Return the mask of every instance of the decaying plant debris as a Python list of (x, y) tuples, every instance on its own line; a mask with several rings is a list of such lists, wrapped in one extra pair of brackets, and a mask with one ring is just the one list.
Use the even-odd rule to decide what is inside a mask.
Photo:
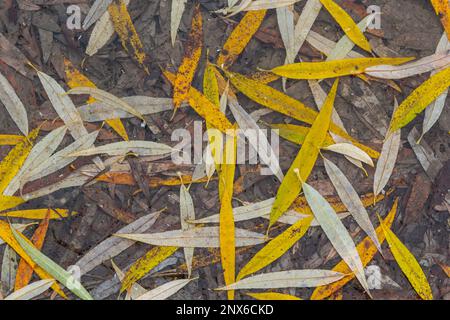
[[(67, 1), (7, 0), (0, 5), (0, 100), (2, 128), (0, 132), (0, 298), (7, 300), (46, 299), (121, 299), (144, 300), (167, 299), (449, 299), (448, 221), (450, 211), (449, 150), (450, 12), (448, 1), (432, 0), (419, 4), (408, 1), (378, 1), (382, 14), (380, 28), (369, 27), (379, 16), (367, 13), (366, 3), (352, 0), (252, 0), (224, 1), (97, 0), (74, 3), (82, 14), (79, 29), (68, 26)], [(225, 143), (218, 149), (210, 132), (203, 141), (207, 163), (176, 164), (170, 156), (179, 151), (170, 137), (177, 128), (195, 132), (194, 121), (202, 121), (203, 128), (216, 130)], [(244, 136), (233, 133), (236, 128), (255, 130), (262, 139), (247, 142), (261, 161), (255, 164), (239, 164), (238, 144)], [(266, 129), (276, 129), (280, 138), (279, 157), (264, 158), (272, 149)], [(273, 175), (261, 175), (262, 167)]]

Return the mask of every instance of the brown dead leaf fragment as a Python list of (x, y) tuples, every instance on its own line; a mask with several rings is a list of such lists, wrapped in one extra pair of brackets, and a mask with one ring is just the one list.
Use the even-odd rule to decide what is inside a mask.
[(182, 103), (189, 99), (189, 90), (200, 60), (202, 50), (203, 42), (202, 17), (199, 5), (196, 5), (194, 11), (194, 15), (192, 20), (191, 29), (185, 49), (184, 57), (176, 75), (174, 86), (173, 104), (176, 111), (181, 104)]
[[(33, 268), (22, 258), (19, 263), (17, 270), (14, 290), (16, 291), (28, 285), (32, 277), (33, 273)], [(48, 208), (45, 219), (41, 221), (41, 222), (32, 237), (31, 241), (35, 247), (39, 250), (41, 250), (48, 230), (50, 214), (51, 210)]]
[(114, 28), (120, 39), (123, 47), (126, 51), (133, 55), (135, 60), (142, 66), (147, 74), (149, 74), (149, 71), (147, 67), (147, 56), (144, 50), (143, 45), (137, 33), (132, 20), (128, 11), (126, 3), (122, 0), (114, 0), (107, 9), (109, 13), (114, 26)]
[(227, 68), (231, 66), (240, 54), (245, 48), (250, 40), (258, 29), (262, 22), (266, 14), (267, 10), (260, 10), (258, 11), (251, 11), (247, 12), (240, 22), (232, 32), (225, 43), (221, 52), (217, 59), (217, 64), (223, 68)]
[[(124, 185), (135, 185), (136, 182), (132, 174), (125, 172), (111, 172), (102, 175), (96, 178), (96, 180), (115, 184)], [(180, 177), (172, 177), (165, 178), (157, 177), (150, 177), (147, 179), (149, 187), (154, 188), (164, 186), (178, 186), (181, 184)], [(193, 183), (204, 183), (208, 182), (208, 177), (204, 177), (197, 180), (193, 180), (192, 176), (186, 175), (181, 176), (184, 183), (188, 184)], [(214, 180), (217, 178), (213, 178), (210, 180)]]

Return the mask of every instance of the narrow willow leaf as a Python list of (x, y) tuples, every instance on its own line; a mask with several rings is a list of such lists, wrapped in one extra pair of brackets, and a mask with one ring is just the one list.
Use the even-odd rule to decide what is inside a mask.
[(250, 137), (248, 139), (250, 146), (259, 154), (259, 158), (261, 162), (267, 165), (280, 182), (283, 180), (284, 176), (279, 164), (277, 156), (271, 146), (268, 140), (266, 135), (260, 128), (256, 122), (243, 108), (236, 99), (230, 96), (228, 99), (228, 103), (231, 111), (233, 115), (241, 130), (249, 130), (253, 134), (257, 132), (258, 134), (257, 140)]
[[(196, 228), (189, 230), (176, 230), (159, 233), (143, 234), (115, 234), (115, 236), (158, 246), (194, 247), (209, 248), (216, 248), (220, 247), (219, 236), (219, 227), (204, 227), (202, 228)], [(264, 243), (266, 239), (264, 235), (243, 229), (236, 228), (236, 247), (249, 246), (253, 246), (259, 244)]]
[(23, 198), (14, 196), (8, 196), (0, 195), (0, 211), (2, 211), (10, 209), (15, 207), (25, 202), (25, 201)]
[[(16, 291), (28, 285), (32, 278), (33, 272), (33, 268), (24, 260), (26, 259), (21, 259), (18, 266), (16, 275), (15, 280), (14, 289)], [(32, 244), (39, 250), (41, 250), (43, 246), (48, 229), (49, 225), (49, 221), (50, 209), (48, 209), (46, 217), (41, 222), (35, 231), (31, 239)]]
[[(278, 130), (277, 134), (278, 133), (282, 138), (299, 145), (303, 144), (308, 133), (311, 128), (303, 126), (288, 124), (270, 124), (271, 128)], [(334, 140), (328, 133), (321, 148), (334, 144)]]
[(138, 297), (136, 300), (165, 300), (180, 290), (190, 282), (194, 279), (180, 279), (178, 280), (174, 280), (164, 284), (154, 289), (150, 290), (144, 294)]
[(293, 79), (321, 79), (332, 78), (351, 75), (356, 75), (364, 73), (367, 68), (372, 66), (389, 64), (390, 65), (398, 65), (412, 60), (414, 58), (355, 58), (353, 59), (348, 59), (319, 62), (305, 62), (295, 63), (274, 68), (270, 71), (280, 76)]
[[(115, 32), (113, 23), (110, 16), (109, 12), (105, 8), (105, 11), (98, 20), (93, 29), (91, 33), (85, 53), (90, 56), (95, 55), (100, 49), (104, 47), (113, 36)], [(128, 6), (130, 0), (124, 0), (125, 4)]]
[(332, 112), (339, 81), (336, 80), (322, 109), (313, 124), (298, 154), (294, 160), (279, 188), (271, 211), (269, 229), (278, 219), (291, 205), (300, 192), (302, 188), (296, 172), (297, 169), (302, 180), (307, 180), (315, 164), (321, 147), (325, 138), (330, 125)]
[(83, 22), (82, 28), (85, 30), (89, 29), (89, 27), (95, 23), (107, 10), (108, 6), (111, 4), (112, 0), (95, 0), (95, 1), (91, 7), (84, 21)]
[(29, 133), (27, 112), (23, 104), (20, 99), (17, 95), (14, 89), (5, 77), (0, 72), (0, 102), (2, 102), (5, 107), (13, 120), (16, 124), (21, 132), (25, 135)]
[[(148, 291), (137, 283), (134, 283), (129, 290), (128, 290), (126, 299), (124, 300), (130, 300), (128, 298), (135, 300), (135, 299), (144, 294)], [(121, 282), (122, 282), (125, 277), (125, 275), (117, 266), (114, 262), (115, 261), (111, 260), (111, 264), (117, 276)]]
[[(317, 287), (314, 291), (310, 299), (313, 300), (318, 300), (326, 298), (339, 290), (347, 283), (355, 278), (355, 275), (344, 260), (342, 260), (331, 270), (339, 272), (347, 275), (345, 277), (338, 281), (329, 285)], [(378, 251), (371, 239), (367, 235), (357, 246), (357, 250), (364, 267), (368, 265)], [(394, 220), (397, 211), (398, 199), (397, 197), (388, 215), (385, 217), (384, 222), (388, 228), (390, 228)], [(377, 237), (381, 245), (384, 241), (385, 237), (380, 225), (376, 228)]]
[[(91, 249), (75, 263), (80, 269), (80, 274), (82, 275), (90, 271), (104, 262), (116, 256), (133, 245), (135, 242), (127, 239), (123, 239), (116, 237), (109, 237), (101, 242)], [(135, 232), (145, 232), (152, 226), (162, 211), (156, 211), (158, 212), (151, 213), (140, 218), (117, 231), (117, 234)]]
[[(325, 37), (314, 31), (310, 31), (307, 36), (306, 41), (313, 47), (321, 52), (327, 56), (332, 55), (336, 47), (337, 43)], [(364, 58), (363, 55), (355, 51), (349, 51), (345, 57), (339, 57), (339, 59), (350, 58)], [(337, 58), (332, 60), (338, 60)]]
[[(32, 257), (24, 250), (20, 244), (15, 238), (12, 227), (7, 223), (3, 221), (0, 221), (0, 238), (12, 248), (13, 248), (16, 253), (22, 258), (31, 266), (33, 267), (35, 273), (42, 279), (49, 279), (53, 277), (48, 273), (36, 263), (34, 261)], [(58, 283), (54, 283), (52, 287), (53, 290), (58, 293), (61, 297), (66, 298), (66, 296), (62, 290)], [(32, 246), (31, 242), (26, 238), (22, 236), (25, 242)]]
[[(189, 91), (189, 105), (203, 118), (213, 126), (217, 129), (226, 134), (228, 130), (234, 129), (232, 125), (223, 113), (206, 97), (194, 88), (192, 86)], [(169, 81), (173, 84), (175, 80), (175, 75), (163, 69), (163, 73)]]
[[(96, 88), (96, 86), (93, 82), (74, 67), (72, 63), (68, 59), (64, 59), (65, 71), (68, 86), (71, 88), (82, 87), (87, 87)], [(120, 136), (125, 140), (129, 140), (126, 130), (123, 124), (120, 119), (116, 118), (109, 118), (111, 119), (106, 119), (106, 123)], [(96, 101), (94, 98), (90, 97), (88, 101), (88, 105), (89, 104)]]
[(437, 15), (441, 16), (441, 22), (444, 28), (447, 35), (448, 40), (450, 41), (450, 7), (448, 3), (448, 0), (431, 0), (431, 2), (435, 10)]
[(21, 142), (25, 140), (25, 137), (20, 135), (7, 135), (1, 134), (0, 137), (0, 145), (12, 145), (14, 146)]
[[(181, 230), (188, 230), (194, 227), (186, 221), (195, 219), (195, 210), (192, 198), (190, 194), (188, 189), (186, 188), (184, 184), (181, 184), (180, 191), (180, 210)], [(188, 278), (190, 278), (192, 270), (192, 264), (194, 253), (194, 247), (184, 247), (184, 253), (185, 259), (188, 272)]]
[(425, 300), (433, 300), (432, 291), (425, 275), (422, 269), (417, 261), (410, 251), (406, 247), (391, 230), (390, 228), (386, 227), (384, 223), (380, 220), (380, 224), (381, 226), (392, 253), (396, 261), (403, 272), (408, 279), (412, 286), (421, 298)]
[[(422, 136), (431, 129), (432, 126), (436, 123), (440, 116), (444, 108), (446, 99), (448, 95), (448, 90), (444, 90), (444, 92), (434, 101), (425, 109), (425, 114), (423, 124), (422, 132)], [(441, 38), (436, 49), (436, 54), (443, 53), (450, 51), (450, 42), (448, 39), (446, 34), (444, 33)], [(437, 73), (434, 71), (430, 74), (432, 76)]]
[(372, 160), (368, 154), (356, 146), (353, 145), (348, 143), (338, 143), (322, 148), (322, 149), (345, 155), (351, 157), (367, 164), (373, 167), (374, 165)]
[(142, 43), (136, 30), (130, 15), (127, 8), (126, 2), (123, 0), (113, 0), (109, 6), (108, 5), (108, 10), (116, 32), (121, 40), (122, 46), (143, 68), (146, 73), (149, 74), (147, 57)]
[(255, 273), (278, 259), (294, 245), (297, 241), (301, 239), (308, 229), (312, 220), (312, 217), (310, 217), (299, 221), (285, 230), (279, 235), (273, 239), (265, 246), (253, 256), (251, 260), (241, 269), (236, 279), (238, 281), (250, 274)]
[(51, 279), (46, 279), (44, 280), (40, 280), (26, 286), (6, 297), (5, 298), (4, 300), (30, 300), (33, 298), (38, 296), (48, 290), (55, 282), (55, 280)]
[(97, 88), (85, 87), (77, 87), (68, 91), (67, 94), (82, 95), (89, 95), (98, 100), (104, 104), (109, 106), (114, 109), (122, 109), (127, 112), (137, 117), (142, 120), (144, 120), (143, 115), (131, 106), (125, 101), (103, 90)]
[(171, 9), (171, 33), (170, 31), (171, 37), (171, 41), (173, 47), (175, 44), (176, 37), (181, 20), (185, 7), (187, 0), (172, 0)]
[[(386, 185), (390, 178), (395, 166), (396, 161), (400, 147), (401, 141), (401, 130), (397, 130), (387, 137), (383, 144), (383, 145), (380, 157), (378, 160), (374, 176), (374, 181), (373, 186), (374, 194), (377, 195), (381, 192)], [(395, 103), (394, 112), (399, 107), (396, 99)]]
[(18, 172), (11, 181), (7, 187), (2, 194), (12, 196), (23, 184), (23, 179), (26, 174), (31, 170), (32, 170), (42, 163), (48, 161), (51, 155), (58, 147), (62, 141), (66, 133), (67, 129), (64, 125), (52, 131), (40, 141), (31, 149), (30, 153)]
[[(13, 226), (16, 230), (20, 232), (24, 232), (28, 227), (35, 225), (35, 223), (31, 223), (27, 224), (12, 224), (12, 228)], [(0, 245), (5, 244), (5, 242), (0, 237)]]
[(229, 17), (235, 15), (240, 12), (245, 11), (253, 11), (265, 9), (274, 9), (289, 6), (294, 4), (301, 0), (252, 0), (242, 0), (240, 4), (237, 6), (230, 8), (222, 9), (226, 12), (230, 12)]
[[(251, 79), (240, 74), (226, 71), (225, 73), (233, 85), (237, 89), (252, 100), (268, 108), (303, 122), (310, 124), (312, 124), (318, 115), (317, 111), (311, 108), (283, 93), (261, 82)], [(379, 153), (359, 143), (333, 122), (330, 126), (330, 131), (352, 142), (366, 152), (372, 157), (377, 158)]]
[[(78, 108), (78, 110), (83, 120), (89, 122), (105, 121), (111, 118), (129, 118), (134, 117), (134, 115), (125, 111), (125, 110), (116, 108), (112, 105), (105, 104), (101, 102), (97, 101), (92, 103), (84, 105)], [(142, 115), (154, 114), (165, 111), (173, 110), (172, 98), (157, 98), (145, 96), (130, 96), (128, 97), (122, 97), (121, 99)], [(180, 106), (185, 107), (186, 103)]]
[(385, 79), (401, 79), (445, 68), (450, 66), (450, 54), (445, 53), (441, 54), (435, 54), (400, 66), (396, 66), (382, 65), (371, 67), (366, 69), (365, 74), (373, 77)]
[(31, 244), (23, 239), (23, 235), (19, 234), (16, 230), (12, 229), (11, 230), (15, 238), (25, 252), (30, 256), (33, 261), (57, 280), (64, 285), (71, 291), (80, 298), (84, 300), (93, 300), (88, 292), (81, 284), (77, 279), (75, 279), (71, 273), (65, 270), (38, 250)]
[[(88, 134), (86, 129), (83, 124), (83, 121), (80, 115), (72, 101), (65, 91), (53, 78), (42, 72), (37, 71), (38, 76), (42, 84), (53, 107), (59, 116), (63, 121), (69, 130), (73, 138), (76, 140)], [(94, 158), (94, 162), (99, 168), (103, 170), (104, 166), (102, 162), (99, 158)]]
[(348, 37), (357, 45), (366, 51), (371, 52), (371, 46), (370, 44), (361, 31), (356, 25), (352, 18), (338, 5), (332, 0), (320, 0), (322, 4), (336, 21), (341, 27)]
[(222, 50), (219, 55), (217, 59), (217, 65), (221, 67), (226, 68), (230, 67), (245, 48), (253, 36), (259, 28), (266, 14), (266, 10), (261, 10), (257, 11), (251, 11), (245, 14), (239, 23), (232, 32), (225, 43)]
[[(219, 182), (218, 189), (221, 207), (220, 206), (219, 221), (219, 236), (221, 261), (224, 274), (225, 285), (235, 282), (236, 245), (237, 247), (236, 232), (232, 204), (235, 172), (237, 155), (237, 136), (233, 137), (228, 136), (226, 140), (224, 149), (223, 160), (219, 174)], [(228, 294), (228, 300), (234, 300), (234, 291), (230, 291)]]
[(260, 293), (246, 293), (246, 295), (247, 295), (254, 298), (258, 300), (303, 300), (299, 298), (298, 297), (287, 294), (280, 293), (276, 292), (262, 292)]
[(3, 255), (2, 263), (0, 280), (1, 284), (1, 290), (4, 294), (8, 294), (14, 290), (14, 285), (18, 266), (17, 255), (15, 251), (11, 247), (7, 245), (4, 250)]
[(71, 163), (76, 160), (76, 157), (70, 157), (69, 154), (82, 150), (88, 149), (92, 147), (98, 135), (99, 131), (97, 130), (86, 135), (78, 139), (66, 147), (52, 155), (48, 160), (39, 164), (31, 170), (24, 175), (22, 181), (24, 183), (29, 181), (33, 181), (51, 174), (65, 167)]
[(327, 284), (338, 280), (342, 278), (344, 274), (332, 271), (315, 269), (316, 270), (310, 270), (307, 269), (303, 270), (294, 270), (266, 273), (260, 274), (240, 280), (237, 282), (231, 285), (216, 289), (217, 290), (253, 289), (265, 289), (288, 288), (297, 288), (314, 287)]
[(365, 291), (370, 295), (362, 263), (357, 251), (354, 243), (346, 228), (338, 218), (334, 210), (329, 204), (314, 188), (303, 182), (303, 190), (306, 198), (313, 212), (315, 217), (335, 249), (355, 274), (357, 278), (362, 285)]
[(450, 85), (450, 67), (448, 67), (428, 79), (412, 92), (400, 105), (394, 113), (392, 119), (389, 130), (390, 134), (399, 129), (405, 126), (410, 122), (428, 106), (446, 90)]
[[(5, 213), (1, 213), (0, 216), (5, 217), (13, 218), (41, 220), (45, 218), (50, 209), (49, 219), (58, 219), (65, 218), (69, 216), (69, 210), (65, 209), (52, 209), (46, 208), (44, 209), (30, 209), (26, 210), (10, 211)], [(71, 212), (70, 215), (74, 215), (78, 214), (78, 212)]]
[(67, 155), (68, 157), (91, 156), (91, 155), (106, 154), (113, 156), (125, 155), (130, 152), (140, 156), (148, 156), (161, 155), (170, 153), (174, 151), (174, 149), (167, 145), (159, 143), (148, 141), (122, 141), (108, 144), (97, 147), (82, 150), (71, 153)]
[(288, 6), (284, 7), (278, 8), (276, 10), (278, 26), (286, 51), (286, 60), (294, 62), (297, 52), (295, 52), (294, 17), (294, 10), (293, 6)]
[(174, 83), (173, 104), (176, 111), (181, 104), (181, 103), (188, 100), (190, 87), (199, 63), (203, 44), (203, 26), (202, 17), (199, 4), (196, 4), (194, 11), (194, 15), (192, 19), (191, 28), (185, 47), (184, 55), (180, 66), (178, 69)]
[(350, 182), (340, 169), (332, 162), (324, 157), (323, 159), (326, 171), (338, 194), (344, 204), (360, 227), (370, 237), (381, 253), (381, 246), (376, 235), (375, 230), (367, 212), (357, 193)]
[[(2, 194), (7, 187), (11, 181), (19, 171), (29, 154), (33, 146), (32, 144), (36, 139), (39, 133), (39, 127), (30, 132), (30, 134), (26, 137), (27, 139), (17, 144), (3, 159), (0, 163), (0, 193)], [(11, 203), (16, 203), (15, 198), (8, 198), (11, 202), (9, 201), (5, 204), (0, 203), (0, 207), (5, 207), (1, 210), (7, 209), (12, 207), (6, 204)]]
[(121, 286), (120, 293), (126, 290), (137, 281), (173, 254), (173, 253), (179, 249), (176, 247), (155, 247), (150, 250), (133, 264), (126, 273)]

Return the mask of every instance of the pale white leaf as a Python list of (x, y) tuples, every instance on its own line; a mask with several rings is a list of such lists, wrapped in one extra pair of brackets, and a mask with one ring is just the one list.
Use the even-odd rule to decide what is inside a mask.
[(0, 102), (2, 102), (5, 107), (13, 120), (16, 124), (21, 132), (26, 136), (29, 133), (27, 112), (23, 104), (13, 88), (6, 78), (0, 72)]
[(1, 291), (5, 295), (9, 293), (14, 290), (15, 279), (18, 266), (17, 255), (15, 251), (8, 245), (6, 245), (4, 250), (2, 262), (0, 281), (1, 287)]
[[(306, 37), (306, 41), (312, 46), (327, 56), (331, 54), (336, 46), (335, 42), (313, 31), (310, 31)], [(360, 58), (364, 57), (363, 55), (355, 51), (352, 51), (347, 54), (348, 59), (349, 58)]]
[(55, 282), (55, 280), (53, 279), (43, 279), (45, 280), (40, 280), (30, 284), (16, 291), (10, 295), (5, 298), (4, 300), (30, 300), (33, 298), (38, 296), (49, 289)]
[(172, 152), (175, 150), (167, 145), (150, 141), (137, 140), (133, 141), (124, 141), (116, 142), (100, 146), (74, 152), (67, 155), (69, 157), (88, 156), (102, 154), (107, 154), (112, 156), (119, 155), (125, 155), (130, 152), (134, 153), (140, 156), (146, 156), (167, 154)]
[(294, 61), (296, 56), (297, 52), (295, 52), (295, 46), (294, 23), (294, 11), (293, 6), (287, 6), (285, 7), (277, 8), (276, 10), (278, 26), (286, 51), (286, 60), (290, 61)]
[(177, 292), (185, 286), (194, 279), (180, 279), (178, 280), (174, 280), (164, 284), (154, 289), (150, 290), (144, 294), (138, 297), (136, 300), (164, 300), (168, 298)]
[[(189, 230), (194, 227), (186, 221), (191, 220), (195, 220), (195, 211), (193, 201), (188, 189), (187, 189), (183, 183), (180, 188), (180, 210), (181, 230)], [(190, 278), (192, 270), (192, 264), (194, 253), (194, 247), (184, 247), (184, 253), (185, 259), (188, 272), (188, 278)]]
[[(136, 282), (131, 285), (131, 289), (127, 291), (127, 295), (125, 299), (126, 300), (134, 299), (132, 300), (134, 300), (148, 291)], [(125, 276), (125, 275), (120, 268), (116, 265), (112, 259), (111, 258), (111, 263), (114, 270), (119, 280), (122, 282)]]
[[(159, 233), (143, 234), (114, 234), (116, 236), (141, 242), (158, 246), (194, 247), (209, 248), (216, 248), (220, 247), (219, 238), (219, 227), (200, 227), (187, 230), (176, 230)], [(235, 237), (236, 247), (248, 246), (252, 246), (266, 242), (266, 237), (262, 234), (256, 233), (248, 230), (236, 228), (235, 231)]]
[(306, 199), (322, 229), (337, 252), (347, 264), (368, 294), (370, 294), (364, 272), (364, 269), (361, 260), (351, 237), (347, 230), (336, 214), (336, 213), (329, 203), (321, 196), (319, 192), (306, 183), (302, 182), (303, 189)]
[(315, 287), (335, 282), (346, 275), (338, 272), (328, 270), (312, 269), (306, 269), (302, 270), (293, 270), (265, 273), (245, 278), (235, 283), (216, 289), (217, 290), (227, 290), (250, 289), (266, 289), (289, 288), (296, 288)]
[(185, 7), (187, 0), (172, 0), (171, 15), (171, 40), (172, 46), (174, 46), (178, 30)]
[(355, 159), (365, 163), (373, 167), (374, 165), (372, 160), (368, 154), (359, 148), (351, 144), (347, 143), (337, 143), (323, 148), (323, 150), (326, 150), (345, 155), (349, 156)]
[[(109, 237), (101, 242), (93, 248), (88, 251), (85, 255), (76, 262), (76, 264), (80, 269), (81, 275), (85, 274), (104, 262), (116, 256), (133, 245), (135, 242), (131, 240), (115, 237)], [(148, 214), (140, 218), (117, 231), (117, 234), (125, 233), (144, 232), (148, 230), (155, 222), (159, 216), (162, 210)]]
[(106, 12), (107, 12), (108, 7), (112, 2), (112, 0), (96, 0), (90, 9), (83, 23), (82, 27), (85, 31), (86, 30), (92, 25)]
[(323, 159), (326, 171), (340, 198), (345, 206), (358, 224), (372, 240), (381, 253), (381, 246), (372, 223), (371, 222), (368, 214), (358, 194), (350, 182), (340, 169), (332, 162), (324, 157)]

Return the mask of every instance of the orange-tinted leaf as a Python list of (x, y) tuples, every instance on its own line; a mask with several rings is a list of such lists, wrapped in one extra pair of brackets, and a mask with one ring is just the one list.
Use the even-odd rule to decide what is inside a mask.
[(431, 2), (436, 12), (436, 14), (440, 15), (442, 24), (443, 25), (449, 40), (450, 42), (450, 6), (448, 2), (448, 0), (431, 0)]
[[(134, 178), (131, 173), (121, 172), (111, 172), (102, 175), (96, 178), (96, 180), (111, 183), (122, 185), (135, 185), (136, 183)], [(163, 186), (177, 186), (181, 184), (179, 177), (171, 177), (165, 178), (155, 177), (151, 177), (147, 179), (149, 186), (153, 188)], [(208, 178), (206, 177), (196, 180), (192, 180), (192, 176), (186, 175), (181, 176), (184, 183), (188, 184), (193, 183), (203, 183), (208, 181)]]
[[(33, 268), (22, 258), (19, 263), (16, 275), (15, 286), (15, 291), (19, 290), (29, 284), (33, 274)], [(41, 221), (41, 222), (32, 237), (31, 241), (35, 247), (39, 250), (41, 250), (46, 236), (49, 224), (49, 219), (51, 210), (48, 208), (45, 219)]]

